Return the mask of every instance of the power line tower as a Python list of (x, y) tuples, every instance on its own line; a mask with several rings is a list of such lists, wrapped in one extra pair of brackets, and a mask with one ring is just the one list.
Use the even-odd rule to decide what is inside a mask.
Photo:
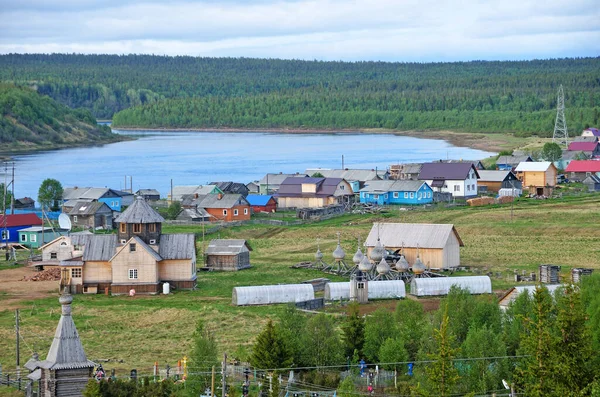
[(554, 131), (553, 136), (553, 142), (559, 144), (560, 146), (564, 146), (565, 149), (568, 148), (568, 134), (565, 116), (564, 95), (563, 87), (564, 86), (560, 85), (558, 90), (557, 109), (557, 114), (556, 118)]

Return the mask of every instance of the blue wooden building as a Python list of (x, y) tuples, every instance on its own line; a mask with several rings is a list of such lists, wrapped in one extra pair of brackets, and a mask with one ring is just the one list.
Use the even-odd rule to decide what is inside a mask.
[(360, 190), (360, 202), (365, 204), (386, 205), (418, 205), (433, 203), (433, 191), (427, 183), (422, 181), (404, 180), (377, 180), (367, 182), (366, 186)]
[(42, 220), (34, 214), (28, 214), (0, 215), (0, 243), (19, 243), (19, 230), (20, 230), (34, 226), (42, 226)]

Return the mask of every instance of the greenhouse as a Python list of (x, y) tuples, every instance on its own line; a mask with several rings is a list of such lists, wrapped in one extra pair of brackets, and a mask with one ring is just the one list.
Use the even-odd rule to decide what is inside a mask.
[[(405, 283), (401, 280), (386, 280), (384, 281), (369, 281), (367, 285), (369, 299), (395, 299), (404, 298), (406, 295)], [(335, 282), (325, 284), (324, 296), (325, 300), (348, 300), (350, 297), (350, 282)]]
[(491, 279), (487, 276), (468, 276), (466, 277), (450, 277), (428, 278), (414, 278), (411, 283), (410, 294), (416, 296), (439, 296), (448, 294), (452, 286), (455, 286), (467, 290), (472, 294), (479, 294), (492, 293)]
[(289, 284), (285, 285), (250, 286), (244, 287), (234, 287), (232, 295), (232, 303), (237, 306), (250, 305), (261, 305), (296, 302), (301, 302), (314, 299), (314, 287), (310, 284)]

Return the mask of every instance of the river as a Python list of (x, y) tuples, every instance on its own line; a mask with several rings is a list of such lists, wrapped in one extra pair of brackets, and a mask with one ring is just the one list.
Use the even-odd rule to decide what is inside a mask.
[(19, 197), (28, 196), (37, 200), (37, 191), (44, 178), (56, 178), (65, 187), (79, 186), (108, 187), (119, 189), (125, 188), (125, 176), (133, 181), (133, 191), (143, 188), (158, 189), (162, 196), (166, 196), (170, 188), (171, 178), (175, 185), (205, 184), (214, 181), (235, 181), (247, 183), (261, 178), (268, 172), (274, 173), (281, 172), (286, 173), (301, 172), (308, 168), (340, 168), (344, 155), (344, 167), (352, 168), (386, 169), (390, 164), (433, 161), (446, 158), (470, 160), (482, 159), (495, 153), (450, 145), (445, 141), (384, 134), (344, 133), (334, 134), (293, 134), (258, 132), (188, 132), (126, 131), (112, 130), (116, 133), (134, 136), (136, 140), (113, 143), (100, 146), (63, 149), (15, 156), (15, 195)]

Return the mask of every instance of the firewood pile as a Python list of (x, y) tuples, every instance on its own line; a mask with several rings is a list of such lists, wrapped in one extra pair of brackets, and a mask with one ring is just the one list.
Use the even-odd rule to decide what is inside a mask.
[(31, 276), (27, 277), (27, 276), (23, 277), (22, 281), (59, 281), (61, 277), (61, 269), (57, 268), (52, 268), (37, 273)]

